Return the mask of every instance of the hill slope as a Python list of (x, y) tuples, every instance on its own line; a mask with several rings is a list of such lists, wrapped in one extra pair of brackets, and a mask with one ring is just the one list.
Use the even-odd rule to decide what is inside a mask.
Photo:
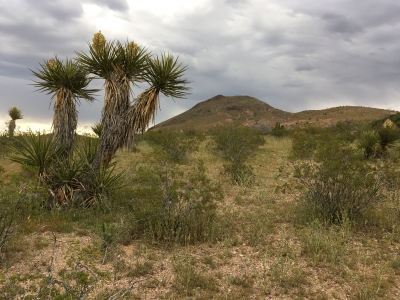
[(342, 120), (372, 120), (386, 117), (396, 111), (373, 108), (354, 106), (344, 106), (320, 110), (309, 110), (296, 113), (292, 113), (277, 109), (258, 99), (248, 96), (229, 96), (217, 95), (217, 96), (199, 103), (187, 111), (161, 123), (156, 125), (151, 129), (160, 129), (167, 128), (177, 130), (188, 128), (194, 128), (200, 130), (205, 130), (215, 126), (236, 123), (247, 126), (270, 128), (278, 122), (286, 126), (293, 126), (307, 123), (322, 126), (328, 126)]

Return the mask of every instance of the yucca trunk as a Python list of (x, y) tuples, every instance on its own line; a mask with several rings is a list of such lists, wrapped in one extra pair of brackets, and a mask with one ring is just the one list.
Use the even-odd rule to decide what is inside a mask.
[(9, 137), (12, 138), (13, 138), (15, 129), (16, 127), (16, 122), (15, 120), (11, 120), (9, 123), (8, 128)]
[(66, 145), (63, 155), (67, 156), (72, 148), (73, 141), (76, 133), (77, 126), (77, 122), (78, 114), (76, 108), (75, 101), (73, 101), (73, 94), (69, 89), (62, 87), (57, 91), (56, 96), (56, 101), (54, 106), (53, 129), (53, 138), (56, 143), (56, 147), (59, 148), (64, 145)]
[(108, 165), (118, 149), (123, 146), (126, 141), (126, 115), (130, 105), (130, 82), (123, 76), (122, 76), (116, 72), (105, 82), (105, 101), (102, 113), (101, 126), (102, 124), (102, 132), (98, 150), (92, 164), (92, 168), (95, 174), (99, 172), (101, 165), (106, 166)]

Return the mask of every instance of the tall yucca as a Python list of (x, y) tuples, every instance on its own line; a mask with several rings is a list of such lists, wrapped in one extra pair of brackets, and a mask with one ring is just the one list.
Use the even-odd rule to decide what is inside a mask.
[(92, 78), (89, 77), (89, 72), (77, 62), (73, 60), (66, 59), (65, 64), (56, 57), (44, 62), (37, 71), (30, 70), (41, 81), (34, 81), (34, 86), (38, 87), (38, 91), (45, 92), (52, 95), (53, 100), (55, 97), (53, 124), (52, 124), (54, 136), (53, 137), (56, 142), (57, 148), (66, 145), (64, 153), (66, 155), (71, 149), (77, 126), (77, 114), (76, 105), (80, 98), (84, 99), (90, 102), (94, 100), (93, 95), (100, 90), (87, 88)]
[[(159, 102), (159, 92), (169, 97), (182, 98), (188, 91), (186, 85), (188, 81), (181, 79), (187, 69), (180, 64), (170, 54), (157, 57), (153, 59), (146, 49), (139, 46), (133, 42), (127, 41), (124, 45), (117, 41), (106, 42), (100, 31), (94, 37), (89, 47), (89, 54), (77, 53), (77, 60), (93, 74), (100, 78), (105, 79), (105, 96), (101, 122), (102, 132), (98, 152), (93, 162), (92, 167), (95, 173), (99, 172), (101, 164), (107, 166), (117, 150), (125, 144), (129, 143), (135, 133), (146, 129), (151, 118), (154, 118)], [(131, 85), (145, 80), (151, 87), (144, 92), (131, 104), (130, 97), (132, 93)]]
[(102, 133), (98, 151), (92, 166), (95, 173), (99, 172), (101, 164), (108, 165), (118, 148), (122, 146), (126, 140), (126, 114), (130, 106), (131, 85), (142, 80), (147, 66), (147, 60), (148, 54), (146, 49), (140, 47), (133, 42), (122, 44), (118, 41), (104, 42), (99, 33), (97, 33), (89, 46), (89, 54), (83, 53), (77, 53), (77, 59), (86, 69), (99, 78), (105, 79), (105, 96), (101, 119)]
[(9, 137), (13, 137), (16, 126), (16, 120), (24, 118), (21, 112), (17, 107), (12, 107), (14, 108), (9, 109), (8, 113), (11, 118), (11, 120), (8, 125), (9, 129)]

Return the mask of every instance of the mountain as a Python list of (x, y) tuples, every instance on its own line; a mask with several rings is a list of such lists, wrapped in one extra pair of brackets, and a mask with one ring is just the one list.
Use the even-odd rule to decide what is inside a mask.
[(365, 107), (355, 106), (343, 106), (320, 110), (309, 110), (296, 113), (292, 113), (277, 109), (258, 99), (248, 96), (229, 96), (217, 95), (217, 96), (199, 103), (192, 108), (170, 119), (158, 124), (150, 129), (166, 129), (179, 130), (187, 128), (193, 128), (199, 130), (205, 130), (217, 126), (235, 123), (242, 125), (267, 129), (271, 128), (278, 122), (287, 127), (308, 124), (320, 126), (327, 126), (335, 124), (339, 121), (352, 120), (356, 121), (365, 120), (374, 120), (383, 118), (396, 113), (396, 111)]

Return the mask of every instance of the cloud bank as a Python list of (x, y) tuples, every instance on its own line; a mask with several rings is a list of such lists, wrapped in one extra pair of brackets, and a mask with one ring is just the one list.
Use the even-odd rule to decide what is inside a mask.
[[(18, 125), (40, 124), (50, 127), (53, 114), (51, 96), (37, 92), (31, 84), (34, 78), (30, 70), (38, 68), (40, 63), (56, 55), (62, 59), (74, 57), (76, 51), (87, 51), (87, 45), (96, 31), (101, 30), (107, 39), (132, 40), (155, 53), (170, 52), (179, 57), (180, 61), (188, 65), (187, 79), (191, 81), (192, 93), (184, 100), (173, 101), (162, 96), (161, 107), (156, 120), (160, 122), (188, 109), (199, 102), (219, 94), (228, 95), (247, 95), (255, 97), (277, 108), (294, 112), (309, 109), (319, 109), (342, 105), (358, 105), (400, 110), (400, 55), (400, 17), (400, 3), (394, 0), (334, 1), (285, 0), (275, 1), (249, 0), (196, 0), (192, 1), (174, 0), (167, 1), (149, 0), (142, 3), (130, 0), (51, 0), (41, 1), (16, 0), (12, 1), (0, 1), (0, 52), (0, 129), (8, 119), (7, 110), (16, 105), (24, 114), (24, 119), (17, 121)], [(100, 92), (94, 104), (82, 103), (78, 110), (80, 127), (89, 126), (99, 120), (104, 97)], [(93, 87), (102, 87), (102, 80), (92, 82)], [(147, 86), (141, 86), (134, 91), (138, 93)]]

